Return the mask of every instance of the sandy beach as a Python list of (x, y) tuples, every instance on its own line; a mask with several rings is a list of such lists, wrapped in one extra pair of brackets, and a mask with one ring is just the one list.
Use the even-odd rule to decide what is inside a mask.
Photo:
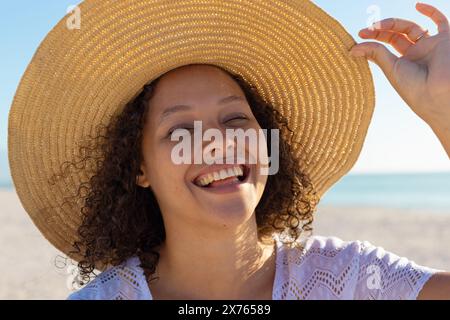
[[(331, 235), (339, 237), (345, 240), (367, 240), (398, 255), (407, 257), (419, 264), (442, 269), (450, 270), (450, 212), (438, 213), (422, 211), (410, 211), (398, 209), (386, 209), (357, 207), (347, 208), (319, 207), (314, 224), (315, 234), (327, 236)], [(22, 207), (14, 191), (0, 190), (0, 202), (3, 206), (0, 210), (0, 276), (0, 299), (65, 299), (70, 292), (67, 282), (70, 277), (67, 269), (58, 268), (54, 261), (60, 253), (47, 242), (34, 225)]]

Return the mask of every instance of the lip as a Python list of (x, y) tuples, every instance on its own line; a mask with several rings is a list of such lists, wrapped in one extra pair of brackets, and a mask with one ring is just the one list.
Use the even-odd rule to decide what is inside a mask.
[[(242, 185), (247, 183), (251, 174), (252, 169), (250, 165), (244, 164), (228, 164), (224, 165), (213, 165), (207, 168), (197, 175), (195, 179), (193, 179), (192, 182), (195, 187), (200, 189), (206, 192), (219, 194), (223, 193), (227, 193), (239, 191)], [(244, 168), (244, 174), (245, 178), (241, 182), (240, 180), (229, 184), (220, 186), (212, 187), (201, 187), (195, 184), (194, 182), (196, 178), (205, 173), (210, 173), (222, 169), (224, 169), (236, 166), (237, 165), (242, 165)]]

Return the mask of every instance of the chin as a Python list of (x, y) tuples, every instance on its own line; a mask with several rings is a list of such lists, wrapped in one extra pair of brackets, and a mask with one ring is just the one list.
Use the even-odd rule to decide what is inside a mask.
[(236, 227), (245, 223), (250, 219), (251, 219), (254, 211), (254, 206), (250, 206), (249, 204), (242, 203), (242, 199), (241, 201), (233, 203), (226, 203), (221, 206), (216, 205), (204, 211), (208, 217), (205, 218), (209, 220), (213, 223), (221, 226), (222, 227)]

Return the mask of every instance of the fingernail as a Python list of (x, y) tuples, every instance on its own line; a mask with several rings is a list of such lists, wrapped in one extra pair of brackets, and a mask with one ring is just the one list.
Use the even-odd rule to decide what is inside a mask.
[(381, 27), (381, 21), (376, 21), (378, 22), (374, 22), (368, 29), (374, 31), (376, 29), (380, 29)]
[(374, 33), (373, 30), (367, 29), (362, 29), (358, 32), (361, 34), (366, 35), (370, 35)]

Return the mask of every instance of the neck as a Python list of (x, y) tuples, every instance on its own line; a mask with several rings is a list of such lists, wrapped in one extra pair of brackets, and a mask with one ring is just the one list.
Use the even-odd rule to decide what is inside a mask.
[(257, 295), (271, 298), (275, 269), (275, 249), (273, 241), (258, 241), (256, 221), (250, 218), (247, 223), (236, 228), (218, 231), (209, 229), (193, 231), (189, 228), (176, 228), (177, 232), (167, 232), (165, 241), (159, 250), (160, 258), (156, 271), (156, 276), (160, 278), (151, 289), (152, 293), (159, 292), (161, 297), (166, 296), (175, 299), (255, 299)]

